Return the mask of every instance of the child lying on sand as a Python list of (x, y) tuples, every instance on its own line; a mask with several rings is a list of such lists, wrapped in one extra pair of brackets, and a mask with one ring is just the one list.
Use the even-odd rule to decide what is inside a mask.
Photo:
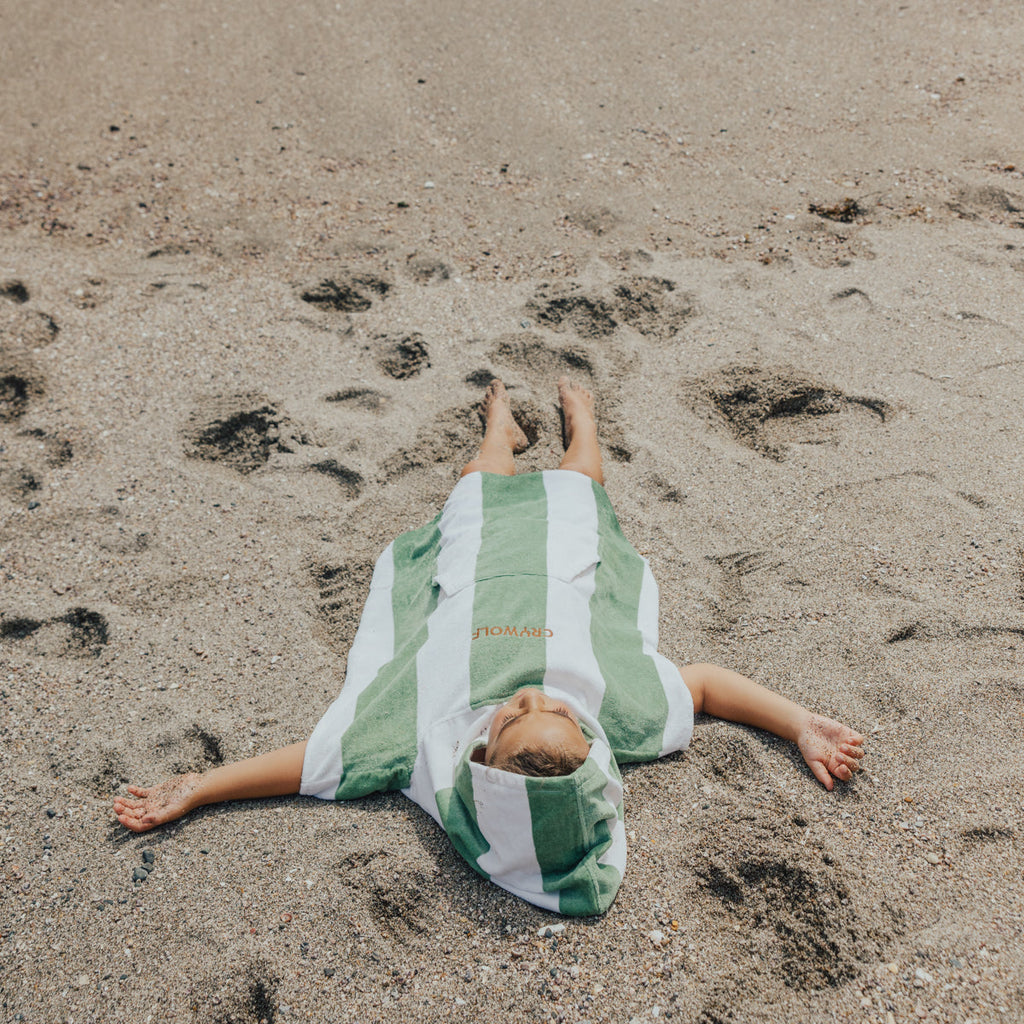
[(328, 799), (347, 799), (386, 789), (401, 789), (440, 823), (464, 858), (481, 874), (535, 905), (569, 914), (599, 914), (612, 903), (625, 867), (626, 849), (619, 762), (649, 761), (689, 745), (695, 711), (759, 727), (796, 743), (814, 776), (830, 791), (834, 779), (849, 780), (863, 755), (862, 736), (726, 669), (702, 663), (678, 669), (657, 652), (657, 589), (648, 566), (622, 534), (605, 492), (591, 393), (561, 378), (559, 391), (568, 445), (559, 469), (515, 476), (513, 454), (527, 447), (500, 380), (492, 382), (484, 398), (485, 437), (441, 512), (429, 525), (399, 536), (378, 559), (341, 693), (305, 742), (200, 774), (182, 775), (150, 788), (129, 787), (130, 797), (115, 797), (114, 810), (122, 825), (139, 833), (178, 818), (198, 807), (222, 801), (300, 793)]

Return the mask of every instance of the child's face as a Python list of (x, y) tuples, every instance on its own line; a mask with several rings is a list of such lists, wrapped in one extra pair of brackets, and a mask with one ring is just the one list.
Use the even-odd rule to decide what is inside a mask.
[(521, 690), (497, 711), (491, 723), (483, 761), (489, 765), (506, 758), (524, 749), (560, 749), (585, 759), (589, 752), (589, 746), (571, 709), (563, 702), (550, 697), (540, 690), (530, 687)]

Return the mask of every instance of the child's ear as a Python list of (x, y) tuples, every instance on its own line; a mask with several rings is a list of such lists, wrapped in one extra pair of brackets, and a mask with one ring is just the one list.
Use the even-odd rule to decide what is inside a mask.
[(473, 750), (471, 754), (470, 761), (477, 763), (485, 764), (486, 746), (480, 746)]

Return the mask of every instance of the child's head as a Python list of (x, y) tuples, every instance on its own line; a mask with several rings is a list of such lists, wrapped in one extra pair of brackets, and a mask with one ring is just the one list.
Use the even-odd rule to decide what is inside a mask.
[(559, 776), (571, 774), (583, 764), (589, 754), (589, 745), (572, 710), (562, 701), (554, 699), (538, 689), (530, 687), (521, 690), (497, 711), (491, 723), (486, 746), (482, 753), (482, 762), (489, 766), (528, 776)]

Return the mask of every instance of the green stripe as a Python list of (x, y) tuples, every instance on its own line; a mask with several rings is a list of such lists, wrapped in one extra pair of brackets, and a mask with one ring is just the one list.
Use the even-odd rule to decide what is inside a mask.
[(541, 871), (543, 892), (559, 892), (559, 912), (575, 916), (601, 913), (610, 905), (622, 880), (614, 866), (598, 864), (598, 858), (611, 846), (612, 836), (607, 818), (616, 816), (616, 809), (602, 797), (607, 778), (593, 761), (587, 761), (577, 773), (576, 805), (573, 809), (566, 802), (565, 777), (553, 779), (524, 777), (530, 808), (534, 848)]
[[(475, 708), (503, 701), (516, 690), (527, 685), (541, 685), (546, 663), (546, 642), (542, 632), (546, 624), (547, 581), (546, 577), (547, 501), (542, 474), (526, 474), (514, 477), (483, 473), (482, 482), (483, 519), (480, 548), (476, 564), (470, 668), (470, 705)], [(529, 635), (536, 629), (540, 635)]]
[(606, 493), (600, 485), (593, 483), (599, 526), (599, 562), (595, 577), (595, 589), (591, 599), (591, 640), (598, 664), (607, 685), (599, 717), (617, 760), (622, 762), (654, 760), (660, 755), (663, 732), (668, 714), (668, 702), (654, 660), (642, 650), (643, 641), (637, 619), (644, 568), (643, 560), (623, 535)]
[(381, 668), (373, 681), (358, 698), (353, 722), (341, 739), (343, 773), (334, 798), (341, 800), (380, 790), (404, 788), (409, 785), (417, 749), (417, 680), (416, 658), (428, 635), (427, 620), (436, 607), (439, 589), (433, 582), (436, 570), (440, 533), (438, 516), (430, 524), (397, 537), (393, 547), (394, 581), (392, 592), (392, 610), (394, 634), (394, 657)]
[(450, 787), (439, 790), (435, 795), (441, 820), (444, 824), (444, 828), (457, 850), (478, 873), (489, 880), (491, 876), (479, 867), (478, 858), (490, 850), (490, 846), (478, 828), (475, 815), (475, 804), (472, 797), (472, 784), (469, 771), (465, 771), (456, 778), (456, 784), (469, 780), (469, 790), (468, 801), (463, 792), (464, 786)]

